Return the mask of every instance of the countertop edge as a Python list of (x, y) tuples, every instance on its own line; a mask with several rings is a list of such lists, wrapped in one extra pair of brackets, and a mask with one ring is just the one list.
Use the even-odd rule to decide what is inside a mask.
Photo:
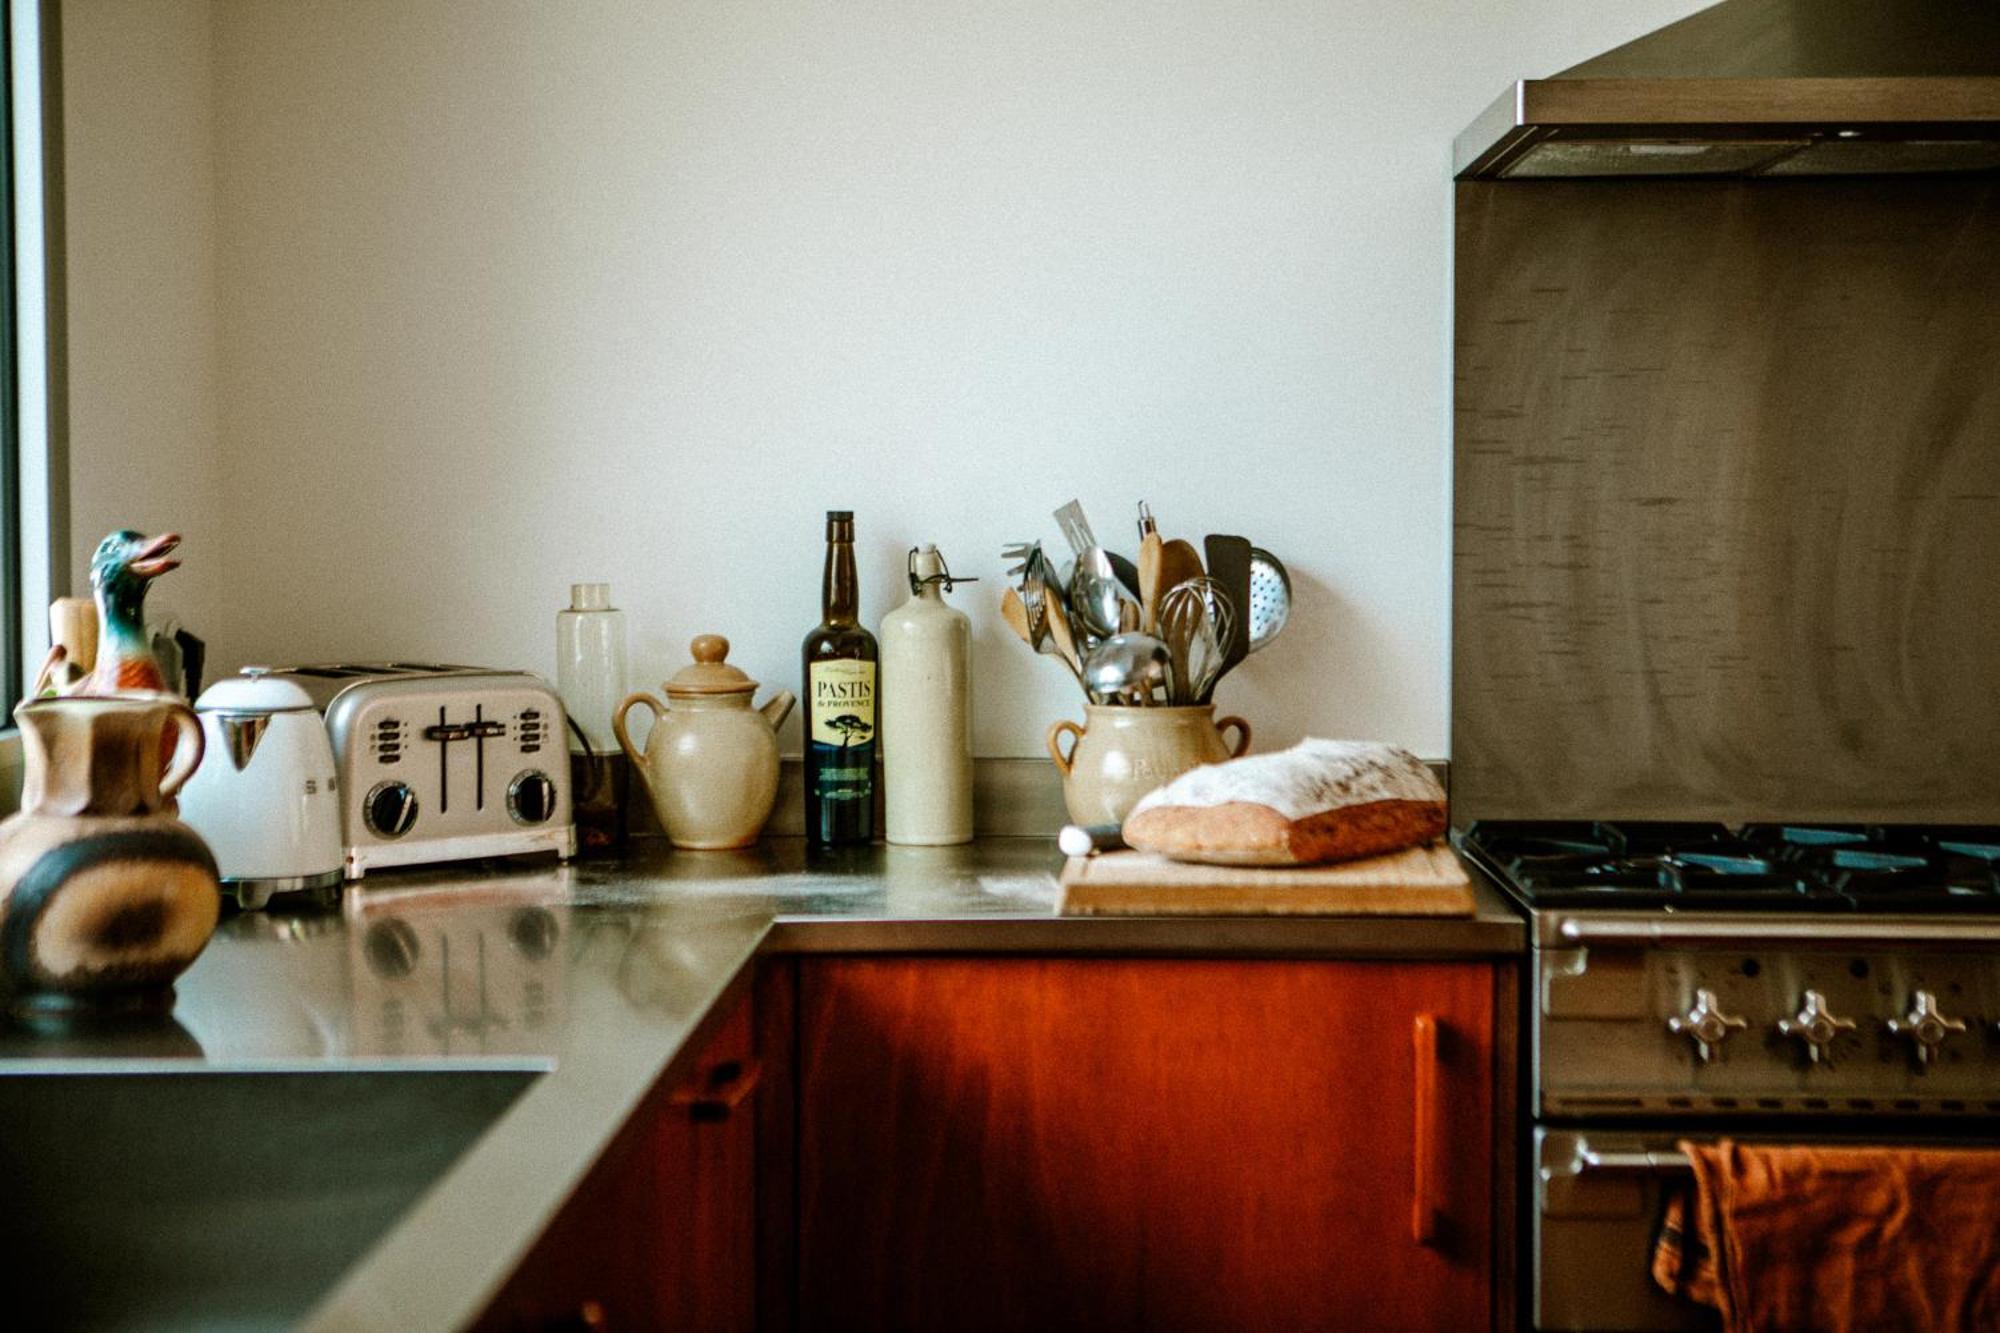
[(768, 924), (739, 952), (687, 1027), (649, 1052), (610, 1042), (571, 1054), (529, 1088), (302, 1320), (298, 1327), (311, 1333), (389, 1333), (412, 1329), (459, 1329), (476, 1320), (650, 1094), (662, 1082), (680, 1077), (732, 1003), (746, 992), (769, 931)]

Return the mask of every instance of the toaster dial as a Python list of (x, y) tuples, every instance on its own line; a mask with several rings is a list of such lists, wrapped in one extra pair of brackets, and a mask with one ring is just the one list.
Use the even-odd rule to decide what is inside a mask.
[(368, 829), (377, 836), (387, 839), (398, 838), (409, 832), (417, 819), (418, 807), (416, 795), (408, 785), (399, 781), (386, 781), (370, 790), (363, 803), (363, 816)]
[(515, 777), (509, 787), (507, 798), (509, 812), (516, 823), (526, 825), (543, 824), (552, 817), (557, 807), (556, 785), (547, 774), (539, 770), (526, 770)]

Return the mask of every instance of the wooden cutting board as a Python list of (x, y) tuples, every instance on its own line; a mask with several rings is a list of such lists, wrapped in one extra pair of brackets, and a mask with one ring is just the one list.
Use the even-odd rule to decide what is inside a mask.
[(1453, 852), (1443, 842), (1384, 856), (1327, 865), (1272, 868), (1229, 867), (1180, 863), (1151, 854), (1128, 850), (1068, 859), (1061, 876), (1063, 914), (1201, 915), (1337, 915), (1470, 916), (1475, 909), (1469, 878)]

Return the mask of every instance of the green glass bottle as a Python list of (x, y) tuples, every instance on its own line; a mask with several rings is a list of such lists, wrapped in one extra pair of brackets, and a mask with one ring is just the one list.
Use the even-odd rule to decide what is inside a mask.
[(805, 825), (808, 837), (816, 844), (868, 843), (874, 838), (875, 770), (877, 724), (877, 643), (858, 618), (858, 584), (853, 547), (853, 514), (849, 511), (827, 512), (827, 551), (822, 590), (823, 620), (806, 638), (802, 648), (805, 747), (804, 764)]

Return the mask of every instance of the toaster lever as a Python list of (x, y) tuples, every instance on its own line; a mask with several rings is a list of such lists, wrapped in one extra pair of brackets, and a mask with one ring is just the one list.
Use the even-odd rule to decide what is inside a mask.
[(505, 735), (505, 725), (497, 721), (475, 721), (471, 722), (433, 724), (424, 729), (423, 735), (426, 740), (442, 742), (477, 739), (500, 738)]

